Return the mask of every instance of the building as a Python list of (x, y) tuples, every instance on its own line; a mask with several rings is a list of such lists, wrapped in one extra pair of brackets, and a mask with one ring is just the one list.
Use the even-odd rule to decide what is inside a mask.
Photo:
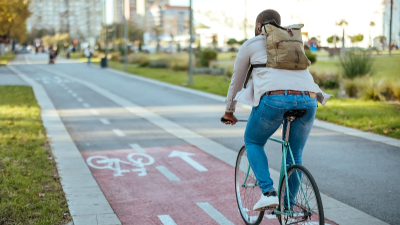
[(87, 39), (91, 38), (94, 39), (100, 37), (102, 24), (103, 0), (31, 0), (30, 6), (30, 10), (32, 13), (31, 17), (27, 20), (27, 28), (29, 32), (33, 28), (40, 29), (44, 28), (48, 30), (52, 30), (56, 33), (69, 33), (72, 38)]
[[(400, 46), (400, 0), (393, 0), (393, 4), (392, 25), (392, 42), (396, 45)], [(390, 1), (385, 1), (385, 8), (383, 14), (382, 33), (384, 34), (382, 35), (386, 37), (386, 43), (389, 44), (389, 36), (390, 16), (390, 10), (391, 4), (390, 6)]]

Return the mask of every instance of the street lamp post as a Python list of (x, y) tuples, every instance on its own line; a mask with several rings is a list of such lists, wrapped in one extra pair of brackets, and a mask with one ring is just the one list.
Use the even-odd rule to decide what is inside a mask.
[(128, 20), (130, 16), (130, 9), (129, 0), (123, 0), (124, 6), (124, 38), (125, 42), (124, 57), (124, 70), (127, 71), (127, 65), (128, 57), (127, 59), (128, 43), (128, 37), (127, 39), (128, 28), (127, 23), (128, 25)]
[(390, 14), (389, 29), (389, 55), (391, 55), (391, 49), (392, 33), (392, 20), (393, 4), (393, 0), (390, 0), (390, 5), (391, 3), (390, 10)]
[(189, 79), (188, 83), (189, 85), (193, 83), (193, 76), (192, 59), (192, 54), (193, 34), (193, 17), (192, 4), (192, 0), (188, 0), (190, 1), (190, 20), (189, 25), (190, 33), (189, 50)]

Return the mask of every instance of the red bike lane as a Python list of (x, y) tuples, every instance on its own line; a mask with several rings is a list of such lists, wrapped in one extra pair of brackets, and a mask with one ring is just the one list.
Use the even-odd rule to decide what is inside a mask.
[[(182, 145), (178, 146), (156, 147), (142, 149), (138, 152), (132, 149), (122, 150), (90, 152), (82, 153), (93, 175), (111, 206), (124, 225), (137, 224), (198, 224), (244, 224), (238, 210), (236, 201), (234, 179), (235, 171), (233, 167), (191, 145)], [(272, 216), (265, 216), (261, 224), (279, 224), (278, 220)], [(304, 224), (315, 224), (312, 222)], [(329, 221), (328, 224), (335, 224)]]

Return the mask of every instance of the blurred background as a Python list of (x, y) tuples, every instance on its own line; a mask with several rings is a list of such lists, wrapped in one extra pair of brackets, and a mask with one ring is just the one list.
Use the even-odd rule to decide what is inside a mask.
[[(393, 115), (398, 115), (400, 95), (400, 53), (399, 49), (400, 37), (400, 0), (297, 0), (275, 1), (235, 0), (9, 0), (0, 0), (0, 65), (4, 64), (18, 53), (47, 54), (51, 45), (59, 56), (84, 62), (88, 60), (84, 50), (90, 46), (92, 63), (163, 81), (221, 95), (226, 95), (233, 69), (234, 61), (238, 50), (243, 43), (254, 36), (254, 26), (257, 15), (265, 9), (276, 9), (281, 15), (283, 26), (292, 24), (301, 23), (305, 25), (302, 31), (305, 51), (312, 64), (309, 69), (315, 80), (326, 92), (335, 95), (329, 106), (318, 110), (317, 118), (400, 139), (400, 118)], [(379, 117), (382, 121), (372, 123), (369, 116), (382, 115), (387, 117)], [(387, 104), (392, 104), (390, 113), (386, 110)], [(349, 114), (350, 110), (348, 103), (354, 108), (354, 112)], [(362, 112), (371, 114), (366, 117), (357, 113)]]

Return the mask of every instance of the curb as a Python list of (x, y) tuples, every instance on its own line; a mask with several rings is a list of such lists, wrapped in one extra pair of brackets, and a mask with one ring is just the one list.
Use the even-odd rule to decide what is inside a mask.
[(96, 225), (100, 224), (105, 225), (120, 225), (121, 223), (108, 202), (91, 173), (87, 165), (60, 118), (51, 100), (42, 86), (16, 69), (11, 66), (7, 67), (16, 74), (23, 80), (32, 87), (36, 98), (41, 109), (41, 115), (46, 134), (50, 139), (50, 145), (56, 162), (59, 175), (61, 179), (61, 183), (68, 203), (68, 207), (73, 220), (69, 223), (77, 225)]

